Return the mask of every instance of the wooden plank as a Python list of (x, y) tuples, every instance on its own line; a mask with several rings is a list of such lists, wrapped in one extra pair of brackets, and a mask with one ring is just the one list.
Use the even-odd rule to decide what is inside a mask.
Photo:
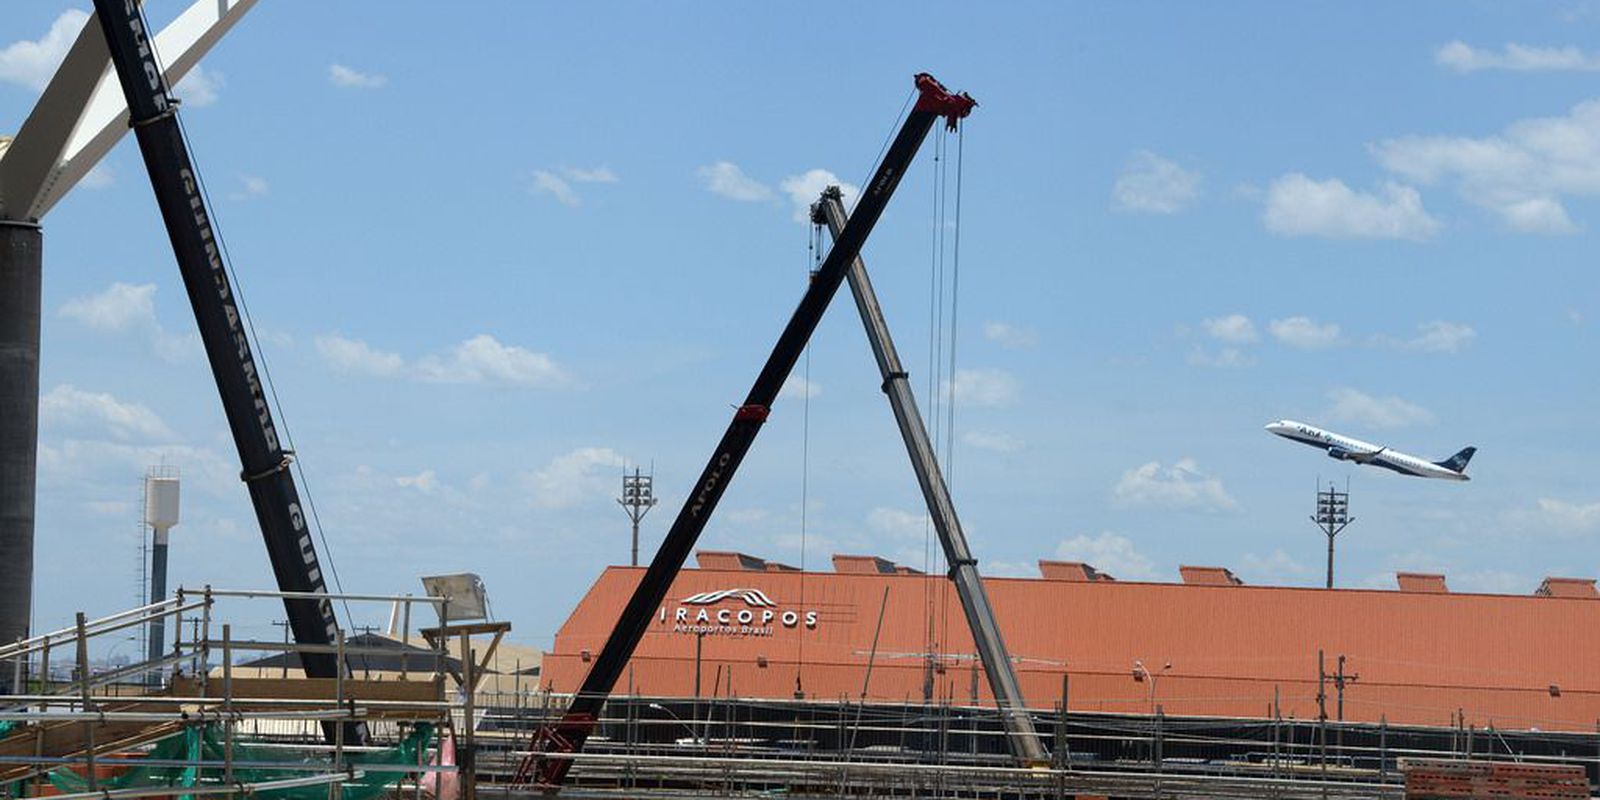
[[(253, 678), (233, 677), (233, 697), (243, 700), (256, 699), (323, 700), (332, 702), (336, 699), (338, 680), (331, 678)], [(350, 678), (343, 681), (344, 696), (357, 702), (366, 700), (381, 701), (438, 702), (443, 700), (442, 691), (431, 681), (372, 681)], [(223, 697), (223, 688), (220, 681), (210, 681), (204, 688), (204, 695), (194, 679), (184, 678), (174, 683), (177, 696), (219, 698)]]

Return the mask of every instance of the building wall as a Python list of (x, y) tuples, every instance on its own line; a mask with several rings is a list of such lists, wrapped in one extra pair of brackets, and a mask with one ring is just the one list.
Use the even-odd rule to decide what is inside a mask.
[[(1061, 698), (1063, 672), (1070, 674), (1070, 709), (1148, 714), (1158, 704), (1167, 715), (1268, 717), (1277, 692), (1283, 717), (1305, 719), (1317, 716), (1318, 650), (1324, 650), (1330, 675), (1343, 653), (1346, 673), (1358, 676), (1344, 692), (1344, 716), (1348, 720), (1446, 726), (1459, 709), (1469, 724), (1512, 729), (1597, 730), (1600, 709), (1600, 599), (1365, 590), (1004, 579), (985, 580), (1030, 707), (1050, 708)], [(859, 698), (881, 606), (884, 620), (867, 698), (896, 701), (922, 698), (929, 625), (939, 652), (950, 656), (936, 676), (936, 696), (968, 703), (974, 666), (972, 641), (952, 585), (939, 576), (686, 569), (679, 575), (632, 660), (633, 691), (650, 695), (691, 696), (694, 692), (696, 639), (702, 640), (701, 694), (792, 699), (798, 687), (808, 698)], [(543, 686), (557, 692), (574, 692), (597, 654), (643, 569), (613, 566), (604, 572), (564, 624), (544, 662)], [(734, 594), (702, 605), (683, 602), (697, 594), (756, 589), (762, 596)], [(1132, 679), (1136, 659), (1159, 678), (1141, 683)], [(700, 636), (693, 625), (703, 609), (713, 630)], [(1336, 693), (1331, 678), (1327, 684), (1329, 716), (1336, 716)], [(749, 611), (755, 632), (741, 630), (737, 614)], [(986, 679), (977, 680), (979, 702), (991, 702)], [(782, 625), (784, 611), (797, 614), (794, 626)], [(716, 624), (719, 611), (733, 624), (728, 630)], [(676, 621), (679, 608), (687, 611), (687, 626)], [(816, 626), (806, 627), (805, 614), (815, 612)], [(764, 611), (774, 612), (773, 622), (761, 626)]]

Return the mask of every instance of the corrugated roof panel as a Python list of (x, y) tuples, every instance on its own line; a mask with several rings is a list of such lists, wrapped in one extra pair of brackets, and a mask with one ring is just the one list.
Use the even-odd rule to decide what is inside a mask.
[(1396, 577), (1399, 590), (1403, 592), (1422, 593), (1448, 593), (1445, 576), (1441, 574), (1429, 573), (1399, 572)]
[(744, 570), (761, 571), (767, 569), (767, 564), (763, 559), (740, 552), (700, 550), (695, 553), (697, 563), (701, 569), (716, 570)]
[(1226, 586), (1242, 585), (1243, 582), (1228, 569), (1221, 567), (1195, 566), (1182, 565), (1179, 569), (1183, 583), (1191, 585)]
[(1597, 592), (1595, 579), (1566, 578), (1553, 576), (1545, 578), (1536, 592), (1537, 595), (1551, 597), (1586, 598), (1593, 598), (1600, 597), (1600, 592)]
[(891, 561), (877, 556), (867, 555), (858, 555), (836, 554), (831, 557), (835, 572), (845, 574), (894, 574), (897, 566)]

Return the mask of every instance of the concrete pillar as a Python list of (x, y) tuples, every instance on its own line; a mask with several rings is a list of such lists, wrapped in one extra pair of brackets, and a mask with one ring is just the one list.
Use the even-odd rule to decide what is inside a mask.
[[(166, 599), (169, 530), (157, 529), (153, 533), (150, 569), (150, 587), (149, 602), (153, 604)], [(147, 659), (154, 661), (165, 655), (165, 618), (159, 618), (149, 622)], [(160, 685), (162, 676), (162, 671), (150, 674), (152, 684)]]
[[(32, 592), (39, 391), (42, 237), (39, 225), (0, 219), (0, 642), (9, 643), (29, 635)], [(0, 694), (12, 691), (14, 664), (0, 662)]]

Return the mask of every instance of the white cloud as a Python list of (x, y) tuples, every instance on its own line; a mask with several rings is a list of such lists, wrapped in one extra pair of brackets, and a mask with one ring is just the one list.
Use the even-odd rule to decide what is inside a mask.
[(1538, 583), (1524, 575), (1508, 571), (1490, 568), (1477, 570), (1453, 570), (1448, 573), (1448, 583), (1453, 591), (1513, 595), (1527, 595)]
[(64, 304), (61, 310), (62, 315), (80, 322), (93, 329), (106, 332), (123, 332), (142, 326), (155, 319), (154, 296), (157, 287), (153, 284), (132, 285), (116, 282), (99, 294), (71, 299)]
[(569, 183), (562, 178), (548, 171), (539, 170), (534, 172), (534, 191), (548, 193), (565, 206), (574, 207), (581, 205), (581, 199)]
[(0, 80), (36, 90), (43, 90), (89, 18), (87, 13), (78, 9), (67, 9), (60, 14), (41, 39), (17, 41), (0, 49)]
[(1268, 230), (1284, 236), (1320, 236), (1330, 238), (1361, 238), (1425, 240), (1435, 235), (1441, 226), (1423, 207), (1419, 193), (1411, 187), (1394, 183), (1384, 184), (1383, 196), (1353, 191), (1340, 180), (1317, 181), (1297, 172), (1279, 177), (1269, 188), (1262, 220)]
[(337, 372), (379, 377), (387, 377), (400, 374), (404, 368), (404, 359), (397, 354), (374, 349), (363, 341), (346, 338), (336, 334), (317, 336), (315, 343), (318, 353)]
[(503, 344), (488, 334), (480, 334), (461, 343), (447, 356), (428, 356), (418, 360), (415, 369), (423, 381), (441, 383), (488, 383), (548, 388), (571, 384), (571, 377), (546, 354), (531, 351), (518, 346)]
[(969, 446), (979, 449), (1003, 453), (1016, 452), (1024, 449), (1025, 443), (1019, 438), (1003, 433), (975, 431), (964, 432), (961, 437), (961, 441)]
[(1425, 352), (1455, 353), (1474, 339), (1476, 334), (1473, 328), (1466, 324), (1443, 321), (1432, 321), (1418, 325), (1418, 335), (1404, 343), (1405, 348)]
[(1232, 314), (1222, 317), (1207, 319), (1202, 322), (1202, 326), (1210, 336), (1222, 341), (1238, 344), (1251, 343), (1258, 340), (1258, 335), (1254, 324), (1248, 317), (1241, 314)]
[(1200, 173), (1184, 169), (1176, 163), (1148, 151), (1139, 151), (1134, 155), (1115, 182), (1112, 193), (1115, 209), (1123, 211), (1166, 214), (1176, 213), (1197, 198), (1201, 178)]
[(819, 200), (823, 190), (829, 186), (838, 185), (841, 189), (843, 203), (847, 209), (852, 208), (859, 194), (859, 188), (852, 184), (842, 181), (833, 172), (823, 169), (812, 169), (800, 175), (790, 176), (780, 181), (780, 189), (789, 196), (793, 204), (795, 222), (810, 223), (810, 206)]
[(330, 83), (338, 88), (361, 89), (373, 89), (382, 87), (387, 84), (387, 77), (381, 74), (365, 73), (344, 65), (335, 63), (329, 66), (328, 74)]
[(330, 333), (316, 338), (317, 349), (324, 361), (337, 372), (375, 377), (402, 377), (421, 382), (451, 384), (485, 384), (542, 388), (568, 387), (575, 383), (571, 376), (548, 355), (517, 346), (504, 344), (488, 334), (480, 334), (464, 341), (445, 354), (424, 356), (409, 362), (399, 354), (373, 348), (365, 342)]
[(172, 90), (186, 107), (204, 107), (212, 105), (218, 100), (220, 90), (226, 83), (225, 76), (214, 70), (207, 70), (197, 63)]
[(1420, 425), (1428, 425), (1434, 422), (1434, 416), (1425, 409), (1395, 396), (1375, 397), (1351, 388), (1345, 387), (1331, 390), (1327, 395), (1333, 404), (1327, 414), (1338, 421), (1359, 424), (1375, 428), (1399, 428)]
[(1436, 63), (1463, 73), (1485, 70), (1535, 71), (1600, 71), (1600, 53), (1586, 53), (1576, 47), (1540, 47), (1508, 42), (1499, 52), (1474, 48), (1458, 40), (1439, 47), (1434, 54)]
[(620, 183), (620, 177), (605, 165), (589, 169), (568, 167), (561, 168), (561, 174), (568, 180), (575, 183)]
[(1152, 562), (1138, 551), (1131, 539), (1112, 532), (1103, 532), (1095, 537), (1080, 535), (1059, 543), (1055, 554), (1057, 558), (1086, 563), (1121, 580), (1152, 580), (1157, 577)]
[(1553, 498), (1538, 498), (1537, 503), (1537, 510), (1532, 519), (1538, 524), (1554, 532), (1561, 533), (1589, 533), (1600, 529), (1600, 502), (1584, 504), (1570, 502)]
[(103, 163), (99, 163), (89, 169), (80, 180), (79, 185), (89, 189), (102, 189), (112, 186), (115, 182), (115, 174), (111, 168)]
[(270, 193), (270, 186), (264, 177), (251, 175), (239, 175), (240, 185), (238, 190), (230, 194), (231, 199), (239, 200), (264, 196)]
[(956, 372), (953, 380), (946, 383), (945, 390), (951, 393), (957, 403), (965, 406), (998, 408), (1015, 404), (1020, 396), (1020, 383), (1010, 373), (997, 369), (961, 369)]
[(808, 380), (798, 375), (791, 374), (781, 388), (779, 394), (779, 398), (805, 399), (819, 397), (822, 393), (822, 388), (819, 384)]
[(1379, 142), (1372, 150), (1384, 168), (1421, 184), (1452, 182), (1464, 199), (1495, 214), (1510, 231), (1543, 234), (1568, 234), (1579, 230), (1562, 204), (1562, 197), (1600, 197), (1600, 100), (1589, 100), (1575, 105), (1566, 116), (1525, 119), (1511, 123), (1499, 134), (1479, 138), (1444, 136), (1409, 136)]
[(1004, 322), (992, 321), (984, 324), (983, 333), (985, 339), (996, 343), (1007, 349), (1022, 349), (1034, 346), (1037, 342), (1037, 337), (1033, 331), (1025, 329)]
[(1340, 335), (1340, 326), (1335, 323), (1320, 324), (1305, 316), (1295, 316), (1271, 321), (1268, 327), (1271, 335), (1283, 344), (1300, 349), (1316, 349), (1329, 347), (1338, 343)]
[(140, 335), (162, 360), (176, 362), (202, 351), (197, 333), (178, 334), (167, 331), (157, 320), (154, 301), (157, 288), (155, 284), (134, 285), (117, 282), (98, 294), (69, 299), (61, 308), (60, 315), (79, 322), (94, 330), (105, 333), (132, 333)]
[(60, 384), (40, 398), (39, 408), (41, 419), (46, 425), (58, 425), (69, 429), (106, 431), (119, 440), (171, 440), (173, 432), (158, 415), (143, 405), (120, 401), (111, 394), (83, 391), (69, 384)]
[(60, 441), (40, 442), (38, 453), (40, 482), (79, 488), (86, 484), (125, 486), (153, 464), (164, 463), (182, 466), (186, 492), (196, 488), (213, 497), (237, 498), (239, 466), (237, 461), (209, 449), (182, 445), (71, 438)]
[(559, 202), (570, 207), (582, 206), (582, 198), (573, 186), (574, 183), (617, 183), (621, 179), (607, 167), (598, 167), (593, 169), (561, 168), (558, 173), (545, 170), (535, 170), (534, 177), (533, 191), (549, 194)]
[(399, 476), (394, 479), (397, 486), (405, 488), (412, 488), (424, 494), (433, 494), (440, 486), (435, 470), (425, 469), (416, 475), (410, 476)]
[(1230, 510), (1237, 507), (1237, 501), (1228, 495), (1220, 479), (1200, 472), (1195, 461), (1185, 457), (1166, 469), (1160, 462), (1152, 461), (1126, 471), (1113, 489), (1114, 504), (1125, 507), (1149, 507), (1212, 512)]
[(726, 198), (743, 202), (756, 202), (770, 199), (774, 194), (769, 187), (751, 178), (736, 164), (726, 161), (721, 161), (699, 167), (696, 173), (704, 188), (713, 193)]
[(1026, 562), (984, 561), (981, 567), (982, 575), (986, 578), (992, 577), (999, 578), (1039, 578), (1039, 571), (1036, 563)]
[(1197, 347), (1188, 355), (1188, 363), (1194, 366), (1234, 369), (1250, 367), (1256, 363), (1255, 359), (1238, 348), (1225, 347), (1213, 353), (1201, 347)]
[(877, 507), (870, 510), (867, 517), (868, 526), (875, 531), (897, 539), (921, 540), (929, 529), (926, 514), (885, 507)]
[(1306, 578), (1314, 574), (1313, 570), (1300, 563), (1281, 549), (1277, 549), (1265, 556), (1249, 553), (1242, 558), (1239, 573), (1243, 578), (1252, 583), (1282, 584)]
[(523, 478), (533, 495), (532, 501), (535, 506), (546, 509), (560, 509), (573, 507), (583, 503), (609, 499), (620, 470), (626, 463), (625, 459), (611, 448), (597, 447), (583, 447), (557, 457), (549, 462), (543, 469)]

